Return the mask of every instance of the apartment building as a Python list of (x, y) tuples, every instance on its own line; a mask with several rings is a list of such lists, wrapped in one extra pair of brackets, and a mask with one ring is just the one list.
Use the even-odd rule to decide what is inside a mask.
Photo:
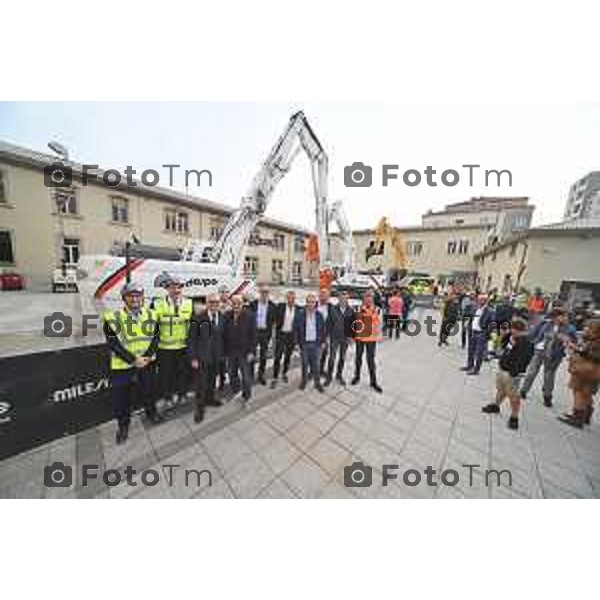
[[(9, 144), (0, 141), (0, 270), (14, 271), (24, 275), (28, 289), (50, 290), (54, 270), (63, 263), (75, 267), (82, 254), (106, 254), (122, 246), (134, 236), (145, 244), (180, 250), (192, 239), (216, 240), (233, 209), (228, 206), (205, 199), (190, 196), (168, 189), (143, 185), (139, 181), (137, 187), (108, 187), (100, 180), (83, 186), (77, 177), (78, 167), (73, 164), (73, 181), (70, 187), (45, 187), (43, 168), (54, 161), (54, 157)], [(279, 283), (299, 283), (309, 278), (309, 266), (305, 259), (305, 244), (310, 232), (306, 229), (271, 219), (262, 219), (248, 242), (244, 266), (248, 276), (264, 282)]]

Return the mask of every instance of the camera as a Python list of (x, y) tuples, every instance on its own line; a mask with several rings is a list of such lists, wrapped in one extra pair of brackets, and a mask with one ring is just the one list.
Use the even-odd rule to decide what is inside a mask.
[(372, 484), (372, 468), (361, 462), (354, 462), (352, 465), (344, 467), (344, 485), (347, 487), (370, 487)]
[(50, 315), (44, 317), (44, 324), (43, 331), (45, 337), (53, 338), (68, 337), (72, 336), (72, 318), (61, 312), (55, 312)]
[(47, 187), (70, 187), (72, 184), (72, 168), (59, 161), (45, 167), (44, 168), (44, 185)]
[(361, 162), (355, 162), (351, 165), (344, 167), (344, 185), (347, 187), (370, 187), (372, 184), (372, 168)]
[(373, 332), (373, 324), (372, 317), (359, 312), (353, 315), (350, 315), (344, 318), (344, 333), (347, 338), (358, 339), (368, 338), (372, 336)]
[(72, 467), (64, 465), (64, 463), (58, 461), (44, 467), (44, 485), (49, 488), (58, 487), (71, 487), (73, 484), (73, 480)]

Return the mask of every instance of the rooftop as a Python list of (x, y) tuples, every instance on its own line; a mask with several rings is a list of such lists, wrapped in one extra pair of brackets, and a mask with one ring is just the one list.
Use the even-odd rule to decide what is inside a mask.
[[(135, 179), (137, 187), (130, 187), (123, 183), (117, 186), (106, 188), (110, 190), (117, 190), (138, 195), (149, 196), (161, 200), (174, 203), (191, 209), (200, 210), (227, 217), (237, 208), (203, 198), (182, 193), (170, 188), (155, 186), (147, 186), (139, 180)], [(57, 161), (57, 156), (40, 152), (26, 148), (4, 141), (0, 140), (0, 162), (4, 161), (10, 164), (42, 170), (47, 166)], [(308, 234), (312, 231), (304, 227), (268, 218), (262, 218), (260, 224), (293, 233), (301, 233)], [(69, 161), (68, 165), (73, 169), (74, 176), (80, 178), (83, 171), (83, 164)], [(90, 185), (105, 187), (101, 181), (90, 181)], [(99, 180), (107, 169), (98, 169), (97, 173)]]
[(440, 215), (470, 212), (493, 211), (503, 210), (511, 208), (522, 208), (529, 207), (529, 197), (485, 197), (473, 197), (467, 201), (459, 202), (446, 205), (443, 211), (429, 211), (423, 216), (426, 217)]

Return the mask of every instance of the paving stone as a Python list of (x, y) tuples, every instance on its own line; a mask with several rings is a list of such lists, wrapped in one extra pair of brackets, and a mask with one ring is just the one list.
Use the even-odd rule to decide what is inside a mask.
[(299, 460), (292, 464), (290, 468), (283, 473), (281, 477), (286, 484), (290, 487), (295, 494), (302, 498), (316, 498), (328, 482), (330, 478), (327, 473), (320, 468), (316, 463), (305, 457), (301, 457)]

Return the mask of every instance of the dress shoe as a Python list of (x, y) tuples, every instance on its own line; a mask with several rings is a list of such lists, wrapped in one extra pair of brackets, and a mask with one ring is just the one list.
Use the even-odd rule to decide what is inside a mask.
[(466, 374), (471, 376), (475, 376), (479, 375), (479, 371), (469, 370), (471, 371), (467, 371)]
[(199, 423), (203, 421), (204, 417), (204, 410), (202, 409), (196, 409), (194, 412), (194, 423), (198, 424)]
[(316, 390), (320, 393), (324, 393), (324, 387), (320, 384), (316, 384), (315, 387)]
[(155, 412), (154, 413), (148, 414), (146, 415), (149, 421), (154, 424), (159, 424), (163, 422), (165, 417)]
[(471, 367), (465, 366), (459, 368), (460, 371), (465, 371), (467, 372), (471, 370)]
[(277, 385), (277, 380), (272, 380), (270, 384), (270, 389), (275, 389)]
[(220, 400), (216, 399), (215, 399), (210, 402), (206, 403), (208, 406), (219, 407), (223, 406), (223, 404)]
[(382, 389), (378, 383), (374, 382), (375, 383), (371, 383), (371, 388), (374, 390), (378, 393), (382, 393), (383, 390)]
[(351, 383), (351, 385), (356, 385), (360, 382), (360, 378), (355, 376), (352, 380)]
[(336, 378), (336, 380), (340, 385), (345, 386), (346, 386), (346, 382), (342, 376), (340, 376)]
[(307, 382), (304, 380), (302, 380), (299, 386), (300, 391), (301, 390), (304, 390), (306, 388)]
[(264, 377), (263, 378), (262, 376), (257, 379), (258, 383), (264, 386), (268, 385)]
[(116, 435), (116, 442), (117, 444), (121, 444), (125, 442), (127, 440), (128, 436), (128, 425), (121, 425), (123, 426), (119, 426)]
[(323, 382), (324, 387), (326, 387), (330, 386), (332, 380), (331, 377), (326, 377), (324, 383)]
[(547, 397), (543, 399), (543, 405), (546, 407), (552, 407), (553, 405), (552, 398), (548, 397)]
[(490, 404), (483, 406), (481, 410), (485, 413), (490, 414), (496, 414), (500, 412), (500, 408), (498, 404), (494, 403), (490, 403)]
[(288, 383), (288, 379), (287, 374), (283, 374), (282, 377), (282, 379), (283, 383), (287, 384)]

